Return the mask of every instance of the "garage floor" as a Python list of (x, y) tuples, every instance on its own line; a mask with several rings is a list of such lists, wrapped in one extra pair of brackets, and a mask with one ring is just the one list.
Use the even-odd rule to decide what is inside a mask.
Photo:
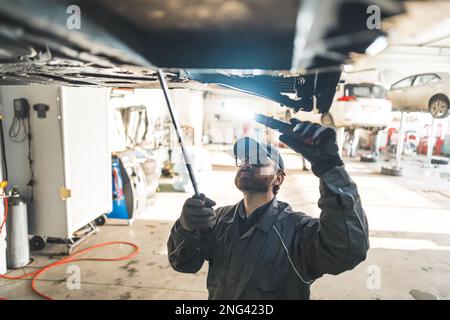
[[(423, 169), (419, 161), (411, 161), (404, 167), (408, 174), (404, 177), (389, 177), (378, 174), (380, 164), (362, 163), (355, 160), (346, 160), (347, 169), (358, 185), (371, 230), (371, 249), (366, 260), (352, 271), (336, 276), (324, 276), (312, 285), (312, 299), (422, 299), (421, 292), (433, 294), (441, 299), (450, 299), (450, 182), (447, 168)], [(100, 228), (99, 233), (87, 240), (86, 245), (115, 240), (130, 241), (139, 245), (142, 252), (130, 261), (114, 262), (79, 262), (81, 273), (81, 288), (69, 290), (65, 281), (69, 275), (66, 265), (60, 266), (46, 273), (37, 284), (41, 290), (57, 299), (206, 299), (206, 266), (196, 275), (177, 273), (171, 269), (167, 261), (166, 242), (171, 225), (178, 216), (181, 206), (188, 194), (173, 192), (160, 192), (151, 207), (131, 226), (106, 225)], [(278, 198), (288, 202), (296, 209), (314, 216), (320, 215), (316, 205), (318, 197), (318, 180), (309, 172), (297, 171), (288, 173)], [(240, 193), (233, 186), (234, 168), (221, 167), (213, 172), (214, 182), (209, 190), (202, 190), (220, 205), (234, 203), (240, 199)], [(31, 280), (10, 280), (0, 279), (0, 296), (10, 299), (40, 299), (31, 291)], [(117, 246), (112, 248), (103, 248), (88, 255), (106, 257), (126, 254), (131, 249)], [(58, 257), (39, 255), (29, 269), (45, 265)]]

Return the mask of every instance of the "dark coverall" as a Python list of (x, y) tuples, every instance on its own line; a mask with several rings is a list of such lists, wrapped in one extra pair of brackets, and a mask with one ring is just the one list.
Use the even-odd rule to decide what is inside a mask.
[(318, 204), (321, 210), (320, 218), (313, 218), (301, 212), (295, 212), (287, 203), (279, 201), (275, 198), (258, 220), (250, 229), (240, 236), (239, 231), (238, 215), (243, 201), (236, 204), (216, 209), (217, 221), (214, 227), (208, 231), (188, 232), (182, 229), (178, 220), (173, 226), (168, 242), (168, 250), (170, 265), (177, 271), (187, 273), (197, 273), (206, 259), (209, 263), (207, 287), (211, 299), (310, 299), (310, 283), (324, 274), (337, 274), (352, 269), (366, 258), (369, 245), (367, 221), (356, 186), (342, 166), (334, 168), (320, 177), (320, 198)]

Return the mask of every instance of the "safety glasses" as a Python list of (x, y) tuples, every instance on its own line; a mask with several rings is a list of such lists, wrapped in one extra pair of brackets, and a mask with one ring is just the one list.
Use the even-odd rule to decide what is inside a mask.
[(235, 160), (237, 168), (238, 167), (242, 167), (245, 165), (249, 165), (256, 168), (260, 168), (263, 167), (268, 166), (271, 164), (270, 161), (268, 161), (262, 162), (258, 160), (254, 160), (252, 161), (249, 159), (248, 158), (244, 159), (238, 158), (236, 156)]

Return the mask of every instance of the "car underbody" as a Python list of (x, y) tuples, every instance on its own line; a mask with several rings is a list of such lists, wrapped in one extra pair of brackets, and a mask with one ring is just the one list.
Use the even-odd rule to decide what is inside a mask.
[[(171, 88), (204, 88), (199, 82), (220, 85), (268, 98), (296, 110), (310, 111), (315, 107), (322, 113), (329, 109), (341, 71), (341, 65), (346, 62), (351, 52), (362, 53), (384, 31), (367, 27), (367, 8), (370, 4), (365, 0), (311, 1), (283, 0), (275, 7), (272, 1), (230, 1), (194, 0), (187, 3), (175, 0), (120, 1), (116, 0), (68, 1), (40, 0), (5, 0), (0, 3), (0, 85), (29, 84), (45, 84), (71, 86), (88, 86), (142, 88), (159, 87), (156, 68), (164, 68)], [(372, 1), (381, 8), (383, 19), (403, 12), (402, 1)], [(78, 13), (80, 20), (79, 29), (70, 29), (68, 20)]]

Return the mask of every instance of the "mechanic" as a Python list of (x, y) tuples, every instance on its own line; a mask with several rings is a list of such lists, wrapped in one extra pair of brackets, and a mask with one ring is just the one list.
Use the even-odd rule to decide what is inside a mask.
[[(277, 200), (276, 195), (285, 177), (283, 160), (275, 147), (247, 138), (239, 139), (234, 146), (234, 154), (238, 168), (234, 183), (243, 194), (243, 199), (236, 204), (214, 209), (215, 202), (203, 195), (187, 199), (182, 209), (181, 215), (172, 228), (168, 243), (168, 259), (174, 270), (186, 273), (197, 273), (206, 259), (209, 263), (207, 286), (210, 299), (310, 299), (310, 284), (324, 274), (337, 274), (352, 269), (365, 259), (369, 248), (368, 225), (356, 186), (349, 176), (338, 153), (335, 131), (319, 125), (291, 118), (292, 130), (280, 136), (280, 140), (311, 162), (313, 173), (320, 178), (320, 198), (318, 204), (321, 210), (320, 218), (314, 218), (293, 210), (288, 203)], [(314, 141), (308, 144), (304, 141)]]

